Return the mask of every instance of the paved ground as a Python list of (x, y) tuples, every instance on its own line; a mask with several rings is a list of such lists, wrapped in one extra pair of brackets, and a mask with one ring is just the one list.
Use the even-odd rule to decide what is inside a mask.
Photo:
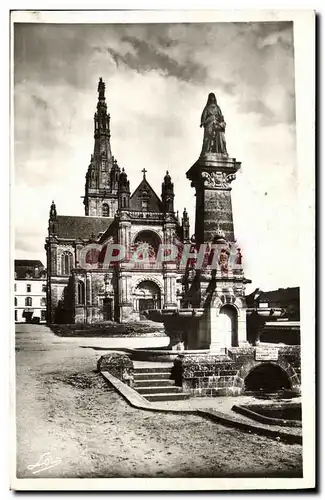
[[(17, 387), (17, 477), (24, 477), (235, 477), (252, 476), (275, 477), (301, 477), (301, 446), (284, 444), (265, 437), (243, 433), (235, 429), (227, 428), (195, 415), (178, 415), (154, 413), (133, 409), (117, 394), (109, 388), (99, 374), (95, 373), (96, 362), (101, 353), (91, 348), (82, 348), (78, 339), (64, 339), (55, 337), (47, 327), (35, 325), (18, 325), (16, 345)], [(40, 472), (41, 465), (28, 468), (44, 461), (53, 466)]]

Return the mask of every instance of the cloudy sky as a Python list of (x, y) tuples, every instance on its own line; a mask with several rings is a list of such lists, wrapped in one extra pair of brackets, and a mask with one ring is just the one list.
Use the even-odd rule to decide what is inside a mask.
[(264, 289), (299, 285), (297, 274), (298, 251), (297, 184), (295, 141), (295, 111), (293, 37), (292, 24), (288, 22), (263, 23), (248, 23), (97, 25), (16, 24), (14, 34), (14, 122), (15, 188), (13, 194), (13, 212), (15, 223), (16, 258), (40, 259), (45, 263), (44, 240), (46, 235), (50, 203), (54, 198), (60, 215), (82, 215), (85, 175), (93, 148), (93, 116), (96, 106), (98, 77), (102, 77), (106, 83), (106, 99), (111, 118), (111, 142), (113, 154), (128, 173), (133, 190), (140, 181), (142, 168), (148, 169), (147, 178), (159, 195), (165, 170), (169, 169), (175, 185), (176, 207), (180, 212), (187, 206), (193, 231), (195, 196), (185, 173), (197, 159), (201, 149), (203, 131), (199, 127), (201, 113), (209, 92), (215, 92), (227, 123), (226, 136), (228, 153), (242, 162), (242, 169), (232, 187), (235, 233), (244, 255), (246, 276), (254, 281), (248, 290), (257, 287)]

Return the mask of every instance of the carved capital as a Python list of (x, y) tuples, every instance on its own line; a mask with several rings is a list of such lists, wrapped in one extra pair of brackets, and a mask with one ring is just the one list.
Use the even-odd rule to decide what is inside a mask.
[(232, 173), (228, 174), (224, 172), (209, 172), (203, 171), (201, 175), (205, 187), (212, 188), (220, 189), (224, 188), (225, 189), (230, 188), (230, 183), (236, 178), (236, 174)]

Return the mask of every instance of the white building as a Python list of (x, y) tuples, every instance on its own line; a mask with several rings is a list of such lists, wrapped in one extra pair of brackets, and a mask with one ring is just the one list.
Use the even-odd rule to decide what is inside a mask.
[(41, 261), (35, 260), (15, 260), (14, 302), (15, 308), (15, 322), (46, 322), (47, 281), (46, 272)]

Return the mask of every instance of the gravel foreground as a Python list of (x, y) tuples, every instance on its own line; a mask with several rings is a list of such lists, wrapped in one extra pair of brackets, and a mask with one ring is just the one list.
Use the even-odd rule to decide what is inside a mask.
[[(98, 354), (92, 349), (80, 347), (76, 344), (65, 344), (63, 339), (58, 339), (46, 326), (18, 325), (16, 345), (17, 478), (51, 478), (192, 477), (302, 477), (302, 446), (278, 442), (268, 438), (231, 429), (194, 415), (180, 415), (153, 413), (132, 408), (113, 390), (95, 370)], [(51, 468), (40, 472), (27, 467), (37, 463), (45, 452), (60, 463)]]

